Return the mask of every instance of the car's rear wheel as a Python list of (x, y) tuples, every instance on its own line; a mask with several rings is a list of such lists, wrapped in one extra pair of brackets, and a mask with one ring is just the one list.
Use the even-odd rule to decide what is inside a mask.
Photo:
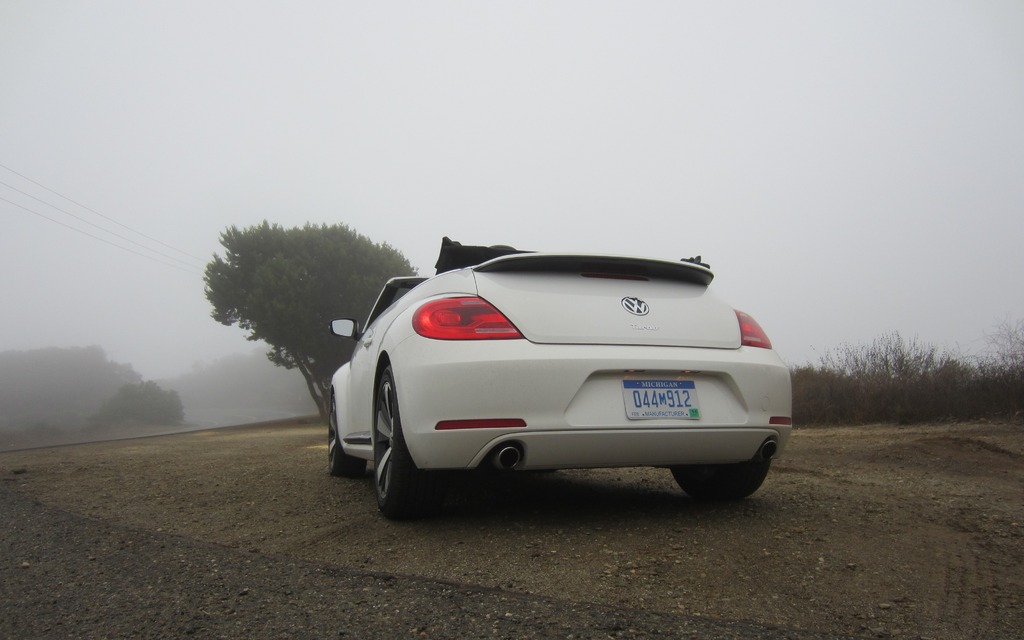
[(332, 395), (330, 409), (328, 435), (328, 467), (330, 475), (340, 477), (359, 478), (366, 474), (367, 461), (347, 454), (344, 450), (338, 432), (335, 401)]
[(672, 475), (681, 489), (694, 499), (703, 500), (737, 500), (753, 494), (762, 484), (770, 468), (771, 460), (752, 460), (744, 463), (713, 465), (682, 465), (671, 468)]
[(417, 468), (408, 450), (403, 435), (397, 391), (392, 370), (389, 366), (382, 374), (378, 387), (373, 433), (375, 493), (380, 511), (387, 517), (393, 519), (411, 518), (429, 515), (439, 510), (444, 500), (445, 479), (442, 473), (422, 470)]

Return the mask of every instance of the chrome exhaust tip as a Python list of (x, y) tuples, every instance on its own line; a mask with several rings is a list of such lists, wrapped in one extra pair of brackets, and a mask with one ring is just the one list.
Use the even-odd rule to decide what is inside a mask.
[(512, 470), (522, 461), (522, 451), (517, 445), (511, 444), (506, 444), (498, 447), (492, 455), (492, 462), (497, 469), (508, 470)]
[(761, 446), (758, 451), (757, 458), (761, 460), (771, 460), (776, 454), (778, 450), (777, 442), (773, 439), (767, 439)]

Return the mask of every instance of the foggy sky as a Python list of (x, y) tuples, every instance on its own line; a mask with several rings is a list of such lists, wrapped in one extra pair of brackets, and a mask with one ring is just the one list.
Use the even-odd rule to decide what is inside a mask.
[(714, 268), (718, 295), (757, 318), (788, 363), (803, 364), (844, 343), (863, 343), (893, 329), (940, 346), (976, 354), (999, 321), (1024, 318), (1024, 296), (1017, 280), (1024, 267), (1024, 4), (1018, 1), (796, 2), (183, 2), (163, 3), (6, 0), (0, 4), (0, 166), (0, 235), (0, 350), (96, 344), (149, 378), (176, 375), (203, 361), (252, 349), (241, 330), (215, 323), (203, 294), (202, 267), (219, 248), (218, 235), (228, 225), (345, 223), (376, 241), (387, 241), (429, 275), (443, 235), (471, 244), (510, 244), (524, 249), (632, 254), (671, 259), (701, 254)]

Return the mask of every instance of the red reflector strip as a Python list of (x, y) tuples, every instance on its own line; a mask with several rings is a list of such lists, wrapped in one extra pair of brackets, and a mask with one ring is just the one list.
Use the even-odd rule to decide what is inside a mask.
[(491, 428), (520, 428), (528, 426), (523, 419), (471, 419), (469, 420), (451, 420), (441, 421), (435, 426), (435, 430), (449, 430), (468, 429)]
[(792, 426), (792, 417), (776, 416), (772, 416), (769, 420), (769, 425), (779, 425)]

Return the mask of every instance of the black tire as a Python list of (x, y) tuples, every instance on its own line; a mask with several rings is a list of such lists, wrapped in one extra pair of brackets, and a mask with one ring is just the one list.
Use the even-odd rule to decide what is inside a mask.
[(682, 465), (671, 468), (672, 475), (681, 489), (691, 497), (698, 500), (738, 500), (753, 494), (762, 484), (770, 468), (771, 460), (753, 460), (744, 463), (713, 465)]
[(442, 472), (421, 470), (417, 468), (408, 450), (403, 436), (397, 391), (392, 371), (389, 366), (382, 374), (379, 382), (372, 436), (374, 453), (374, 487), (379, 509), (388, 519), (403, 519), (427, 516), (439, 511), (443, 503), (446, 486), (445, 477)]
[(364, 476), (367, 468), (367, 461), (347, 454), (343, 448), (338, 433), (335, 402), (332, 395), (330, 410), (328, 430), (328, 469), (331, 476), (351, 478), (360, 478)]

